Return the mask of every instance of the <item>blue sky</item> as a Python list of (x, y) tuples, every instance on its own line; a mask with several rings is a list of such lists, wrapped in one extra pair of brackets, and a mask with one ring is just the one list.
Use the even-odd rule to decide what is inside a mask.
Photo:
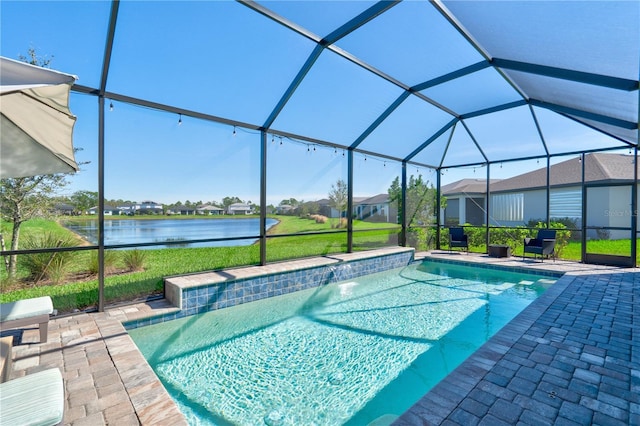
[[(122, 1), (107, 84), (107, 91), (262, 126), (316, 44), (236, 3), (227, 1), (171, 2)], [(180, 116), (107, 99), (105, 122), (105, 194), (107, 198), (168, 203), (179, 201), (219, 201), (226, 196), (237, 196), (246, 201), (259, 202), (260, 136), (254, 131), (211, 122)], [(349, 146), (403, 91), (369, 72), (325, 49), (273, 124), (273, 128)], [(413, 85), (476, 62), (482, 58), (425, 2), (404, 2), (335, 44), (395, 78)], [(52, 68), (79, 76), (78, 84), (98, 88), (110, 7), (109, 1), (46, 2), (2, 1), (0, 49), (3, 56), (15, 59), (32, 47), (41, 55), (53, 56)], [(290, 197), (307, 201), (326, 197), (336, 179), (346, 180), (346, 159), (340, 150), (269, 135), (267, 188), (270, 205)], [(429, 103), (410, 97), (361, 144), (360, 148), (399, 157), (405, 156), (451, 119)], [(521, 131), (531, 125), (528, 107), (498, 113), (490, 120), (472, 119), (467, 123), (492, 159), (543, 152), (534, 131)], [(71, 110), (78, 117), (74, 137), (80, 163), (89, 161), (71, 181), (67, 191), (97, 190), (97, 97), (72, 93)], [(425, 94), (464, 113), (485, 106), (487, 98), (496, 97), (505, 103), (519, 97), (490, 70), (480, 74), (429, 89)], [(265, 2), (266, 6), (323, 37), (374, 3), (366, 1), (347, 2), (283, 2)], [(400, 171), (399, 163), (356, 153), (354, 165), (355, 196), (370, 196), (385, 192)], [(542, 111), (535, 111), (546, 124), (545, 135), (552, 150), (606, 144), (607, 137)], [(452, 162), (481, 157), (461, 125), (455, 130), (447, 156)], [(448, 133), (415, 158), (426, 164), (438, 163), (448, 139)], [(493, 167), (494, 177), (509, 177), (540, 165), (533, 161)], [(485, 172), (470, 167), (443, 174), (443, 184), (462, 177), (485, 178)], [(408, 173), (419, 173), (434, 182), (434, 174), (428, 169), (411, 166)], [(431, 22), (429, 34), (423, 30), (425, 19)]]

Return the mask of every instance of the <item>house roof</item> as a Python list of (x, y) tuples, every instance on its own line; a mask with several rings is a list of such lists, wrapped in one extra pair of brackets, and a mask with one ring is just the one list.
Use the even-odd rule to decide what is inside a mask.
[(220, 207), (213, 205), (204, 205), (199, 207), (195, 210), (214, 211), (216, 211), (225, 210), (221, 207)]
[[(461, 193), (466, 194), (475, 193), (479, 194), (486, 193), (486, 179), (464, 179), (445, 185), (441, 186), (441, 193), (444, 195), (458, 194)], [(500, 181), (500, 179), (491, 179), (489, 183), (493, 185)]]
[[(110, 210), (114, 211), (116, 210), (120, 210), (120, 208), (105, 204), (104, 207), (104, 209), (105, 211)], [(95, 206), (89, 209), (90, 210), (98, 210), (98, 206)]]
[(66, 203), (59, 203), (55, 204), (54, 208), (58, 210), (74, 210), (75, 208), (74, 206)]
[[(385, 193), (383, 194), (379, 194), (365, 199), (357, 202), (357, 204), (361, 205), (380, 204), (386, 203), (389, 202), (389, 195)], [(355, 202), (355, 196), (354, 198), (354, 204)]]
[[(594, 153), (585, 155), (585, 183), (611, 183), (628, 182), (634, 180), (633, 163), (633, 156), (620, 154)], [(546, 188), (547, 177), (546, 166), (536, 170), (505, 179), (490, 180), (490, 192), (504, 192), (517, 190)], [(571, 159), (549, 166), (550, 186), (556, 187), (580, 185), (582, 180), (582, 164), (579, 156)], [(442, 186), (441, 191), (443, 195), (479, 193), (486, 193), (486, 179), (463, 179), (458, 181)]]
[(243, 203), (234, 203), (228, 206), (229, 209), (250, 209), (253, 207), (249, 204)]
[[(634, 180), (633, 165), (633, 156), (620, 154), (593, 153), (585, 156), (585, 182), (594, 183), (611, 183)], [(497, 192), (510, 191), (518, 189), (533, 189), (546, 187), (546, 166), (542, 168), (491, 184), (491, 192)], [(549, 174), (550, 178), (550, 186), (556, 187), (580, 184), (582, 179), (582, 165), (579, 156), (550, 166)]]

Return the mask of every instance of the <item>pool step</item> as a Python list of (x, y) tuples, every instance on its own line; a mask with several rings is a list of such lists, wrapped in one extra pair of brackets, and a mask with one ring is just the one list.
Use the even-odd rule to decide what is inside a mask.
[(377, 418), (368, 424), (367, 426), (387, 426), (392, 424), (399, 416), (392, 414), (385, 414)]

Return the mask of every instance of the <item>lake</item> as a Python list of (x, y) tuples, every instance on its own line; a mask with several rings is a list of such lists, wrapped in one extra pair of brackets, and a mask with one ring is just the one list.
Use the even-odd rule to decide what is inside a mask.
[[(260, 234), (259, 218), (219, 219), (195, 219), (113, 219), (105, 220), (105, 245), (135, 244), (144, 243), (156, 243), (185, 240), (192, 240), (241, 237), (253, 237)], [(98, 245), (98, 220), (65, 221), (62, 225), (94, 244)], [(257, 241), (256, 239), (237, 240), (184, 244), (151, 246), (146, 248), (244, 246), (250, 245)], [(277, 220), (268, 218), (266, 222), (267, 230), (278, 222)]]

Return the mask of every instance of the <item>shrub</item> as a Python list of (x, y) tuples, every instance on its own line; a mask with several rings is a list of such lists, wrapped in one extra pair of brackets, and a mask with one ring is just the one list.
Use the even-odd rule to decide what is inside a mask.
[(424, 250), (424, 230), (420, 228), (408, 228), (406, 236), (406, 242), (407, 246), (415, 248), (418, 252)]
[[(432, 228), (409, 228), (407, 231), (407, 245), (413, 247), (418, 251), (424, 251), (433, 249), (435, 246), (435, 242), (436, 230)], [(448, 238), (447, 243), (448, 245)]]
[(316, 222), (316, 223), (323, 224), (327, 222), (328, 218), (325, 216), (317, 214), (313, 214), (315, 215), (311, 215), (308, 217)]
[[(480, 227), (476, 226), (470, 226), (467, 224), (465, 224), (464, 229), (465, 234), (468, 236), (468, 241), (469, 247), (484, 247), (486, 244), (486, 232), (485, 227), (481, 226)], [(447, 233), (446, 237), (448, 238), (448, 229)]]
[(141, 250), (135, 249), (133, 250), (124, 252), (122, 259), (124, 264), (129, 271), (140, 271), (144, 270), (144, 265), (146, 258), (146, 252)]
[(331, 226), (334, 228), (346, 228), (347, 226), (347, 219), (345, 218), (340, 218), (336, 223)]
[[(116, 264), (118, 260), (118, 252), (111, 250), (104, 250), (104, 265), (105, 273), (110, 273), (114, 272), (116, 268)], [(98, 251), (92, 251), (89, 262), (89, 272), (93, 274), (97, 274), (99, 268), (98, 255)]]
[(515, 253), (516, 251), (521, 252), (521, 248), (523, 247), (524, 239), (529, 236), (529, 229), (522, 227), (502, 227), (498, 228), (494, 228), (490, 229), (490, 244), (507, 245), (511, 248), (512, 253)]
[[(76, 256), (78, 252), (72, 251), (51, 252), (23, 255), (19, 256), (19, 261), (22, 267), (29, 271), (29, 275), (34, 278), (36, 283), (45, 278), (56, 284), (63, 282), (72, 267)], [(26, 249), (37, 249), (55, 247), (60, 248), (76, 246), (76, 239), (71, 236), (66, 236), (50, 232), (36, 233), (25, 237), (21, 248)]]

